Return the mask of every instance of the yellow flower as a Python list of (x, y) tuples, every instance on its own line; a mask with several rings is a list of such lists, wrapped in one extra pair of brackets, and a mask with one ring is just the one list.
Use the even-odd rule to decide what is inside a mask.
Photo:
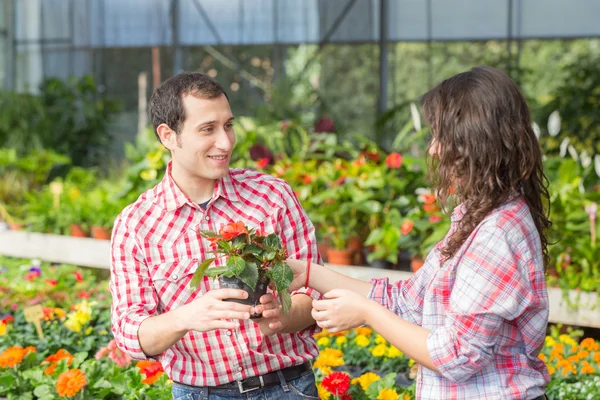
[(334, 349), (330, 348), (325, 348), (327, 349), (322, 350), (316, 360), (313, 366), (317, 368), (322, 370), (327, 367), (334, 367), (343, 365), (344, 361), (342, 357), (343, 353), (341, 350)]
[(4, 323), (0, 322), (0, 336), (1, 336), (5, 335), (7, 331), (7, 327)]
[(343, 352), (341, 350), (337, 349), (330, 348), (326, 348), (320, 352), (320, 355), (324, 355), (332, 357), (336, 357), (340, 358), (343, 356)]
[(553, 347), (556, 343), (556, 342), (553, 337), (549, 336), (546, 336), (545, 341), (545, 346), (548, 347)]
[(319, 399), (324, 400), (329, 400), (331, 396), (331, 393), (324, 388), (321, 384), (317, 384), (316, 387), (317, 385)]
[(403, 354), (400, 350), (393, 346), (390, 346), (387, 352), (387, 357), (390, 358), (395, 358), (402, 357), (403, 355)]
[(577, 344), (577, 342), (567, 334), (563, 334), (559, 336), (559, 341), (565, 344), (571, 345), (572, 346), (576, 346)]
[(412, 400), (411, 396), (408, 394), (404, 394), (403, 396), (403, 400)]
[(66, 316), (66, 312), (64, 309), (60, 308), (54, 308), (54, 313), (55, 317), (59, 318), (60, 319), (64, 319)]
[(339, 336), (341, 337), (336, 338), (336, 345), (340, 347), (347, 342), (347, 337), (343, 336)]
[(85, 334), (88, 335), (91, 333), (92, 333), (93, 329), (92, 327), (88, 327), (85, 331)]
[(375, 339), (375, 343), (378, 344), (387, 344), (387, 343), (386, 339), (381, 336), (382, 335), (377, 334)]
[(360, 347), (367, 347), (370, 343), (369, 339), (366, 336), (362, 335), (358, 335), (354, 340), (356, 344)]
[(320, 368), (320, 370), (324, 377), (332, 373), (332, 369), (329, 367), (322, 367), (324, 368)]
[(103, 329), (104, 330), (99, 331), (99, 334), (102, 335), (107, 335), (108, 333), (107, 331)]
[(415, 360), (411, 359), (409, 361), (409, 367), (411, 367), (415, 364)]
[(375, 357), (382, 357), (386, 355), (388, 349), (386, 345), (385, 344), (381, 344), (379, 345), (378, 345), (372, 349), (371, 350), (371, 354)]
[(330, 345), (330, 339), (327, 337), (321, 337), (317, 342), (318, 346), (322, 347), (326, 347)]
[(395, 390), (391, 389), (382, 389), (379, 393), (377, 400), (398, 400), (399, 395), (398, 394)]
[(353, 380), (353, 384), (355, 380), (359, 383), (363, 391), (368, 391), (367, 390), (372, 383), (377, 381), (381, 379), (378, 375), (372, 372), (368, 372), (364, 374), (359, 378)]

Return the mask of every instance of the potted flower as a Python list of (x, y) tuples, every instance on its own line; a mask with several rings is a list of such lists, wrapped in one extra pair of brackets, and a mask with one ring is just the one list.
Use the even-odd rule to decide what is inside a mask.
[[(285, 262), (287, 258), (287, 252), (276, 233), (267, 235), (257, 230), (248, 228), (241, 220), (224, 225), (218, 232), (204, 230), (200, 232), (200, 236), (207, 239), (215, 249), (210, 252), (216, 256), (207, 259), (200, 263), (190, 283), (191, 290), (196, 291), (204, 276), (211, 278), (218, 278), (221, 287), (240, 289), (245, 290), (249, 295), (247, 299), (231, 299), (234, 301), (254, 306), (259, 304), (260, 297), (266, 293), (270, 281), (272, 281), (281, 304), (283, 314), (287, 313), (291, 306), (291, 297), (287, 289), (293, 278), (293, 273), (290, 268)], [(221, 258), (225, 258), (224, 265), (209, 268), (213, 263), (222, 264)], [(260, 317), (259, 314), (252, 317)]]

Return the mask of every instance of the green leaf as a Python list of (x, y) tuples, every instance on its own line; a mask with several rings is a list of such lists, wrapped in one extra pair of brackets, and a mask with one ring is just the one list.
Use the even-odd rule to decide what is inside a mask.
[(246, 265), (243, 271), (238, 275), (239, 279), (249, 286), (254, 290), (258, 281), (259, 276), (257, 263), (252, 262), (246, 262)]
[(293, 273), (291, 269), (286, 263), (277, 262), (269, 269), (271, 279), (273, 280), (276, 286), (278, 292), (283, 292), (287, 290), (293, 279)]
[(198, 267), (194, 273), (194, 274), (190, 282), (190, 288), (191, 292), (194, 292), (198, 287), (204, 276), (207, 269), (212, 263), (215, 259), (216, 258), (209, 258), (202, 262)]
[(263, 249), (262, 249), (257, 246), (253, 244), (245, 248), (244, 253), (247, 254), (251, 254), (258, 258), (260, 258), (263, 252)]
[(221, 275), (223, 275), (230, 276), (226, 274), (229, 270), (229, 268), (225, 266), (222, 267), (210, 268), (205, 271), (205, 276), (209, 277), (210, 278), (215, 278)]
[(33, 392), (35, 396), (36, 396), (39, 398), (51, 394), (51, 389), (49, 385), (42, 385), (37, 387), (36, 387)]
[(227, 259), (227, 263), (226, 264), (230, 272), (233, 276), (237, 276), (241, 274), (244, 270), (246, 265), (244, 259), (238, 256), (232, 256)]
[(202, 237), (209, 238), (218, 238), (219, 236), (217, 233), (209, 230), (200, 230), (199, 232)]
[(15, 378), (13, 375), (7, 374), (3, 374), (5, 375), (0, 375), (0, 393), (4, 392), (14, 387)]
[(284, 291), (278, 291), (279, 300), (282, 306), (282, 311), (283, 315), (287, 314), (287, 313), (291, 307), (292, 303), (291, 295), (290, 294), (287, 290), (282, 290)]
[(86, 352), (79, 352), (74, 355), (73, 363), (72, 361), (72, 366), (73, 368), (77, 368), (85, 361), (88, 356), (88, 353)]
[(271, 247), (275, 249), (279, 249), (281, 246), (281, 242), (279, 238), (276, 234), (270, 234), (265, 238), (264, 245), (268, 247)]

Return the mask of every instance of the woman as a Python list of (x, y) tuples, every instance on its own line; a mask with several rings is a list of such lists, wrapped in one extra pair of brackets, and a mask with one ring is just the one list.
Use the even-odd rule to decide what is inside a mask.
[(366, 324), (421, 365), (417, 380), (417, 399), (543, 399), (549, 376), (545, 364), (537, 357), (544, 342), (548, 318), (548, 303), (544, 272), (548, 257), (546, 230), (549, 226), (547, 180), (543, 172), (541, 151), (533, 130), (526, 102), (515, 83), (502, 71), (488, 67), (479, 67), (449, 78), (423, 96), (422, 105), (424, 117), (431, 128), (432, 138), (428, 151), (435, 164), (433, 169), (439, 201), (444, 208), (452, 195), (456, 201), (448, 234), (429, 254), (423, 267), (409, 280), (391, 283), (386, 279), (373, 280), (371, 284), (338, 274), (321, 266), (300, 260), (288, 260), (296, 276), (292, 288), (305, 284), (324, 294), (324, 299), (314, 301), (312, 314), (320, 327), (336, 332)]

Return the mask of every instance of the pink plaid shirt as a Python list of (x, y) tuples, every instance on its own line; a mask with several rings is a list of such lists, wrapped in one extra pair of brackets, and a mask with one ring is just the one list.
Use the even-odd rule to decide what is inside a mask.
[(427, 347), (434, 364), (440, 373), (421, 367), (418, 372), (417, 399), (532, 399), (543, 394), (549, 379), (547, 368), (538, 355), (544, 343), (549, 311), (540, 239), (527, 204), (521, 197), (491, 212), (474, 231), (452, 259), (440, 266), (440, 247), (455, 230), (465, 211), (460, 207), (456, 208), (451, 218), (452, 224), (446, 239), (436, 246), (427, 258), (424, 266), (409, 280), (391, 283), (386, 279), (373, 280), (374, 285), (370, 297), (405, 319), (431, 331), (427, 340)]
[[(161, 183), (141, 195), (137, 201), (125, 208), (116, 220), (112, 240), (112, 257), (110, 289), (112, 294), (112, 330), (119, 348), (135, 359), (147, 359), (140, 346), (138, 339), (138, 327), (146, 318), (166, 312), (190, 302), (212, 288), (218, 287), (218, 283), (205, 277), (200, 289), (191, 294), (188, 285), (199, 262), (205, 259), (210, 243), (198, 235), (198, 230), (217, 230), (224, 224), (240, 220), (250, 227), (260, 228), (264, 232), (278, 234), (291, 257), (321, 263), (314, 234), (314, 228), (288, 184), (271, 176), (248, 170), (231, 169), (229, 175), (218, 181), (206, 211), (192, 202), (176, 185), (171, 177), (170, 164)], [(296, 333), (264, 336), (253, 321), (244, 321), (238, 330), (218, 330), (204, 333), (192, 331), (158, 357), (171, 380), (194, 386), (214, 386), (263, 374), (309, 361), (318, 355), (318, 349), (313, 338), (317, 326)], [(300, 292), (317, 298), (320, 294), (309, 289)]]

